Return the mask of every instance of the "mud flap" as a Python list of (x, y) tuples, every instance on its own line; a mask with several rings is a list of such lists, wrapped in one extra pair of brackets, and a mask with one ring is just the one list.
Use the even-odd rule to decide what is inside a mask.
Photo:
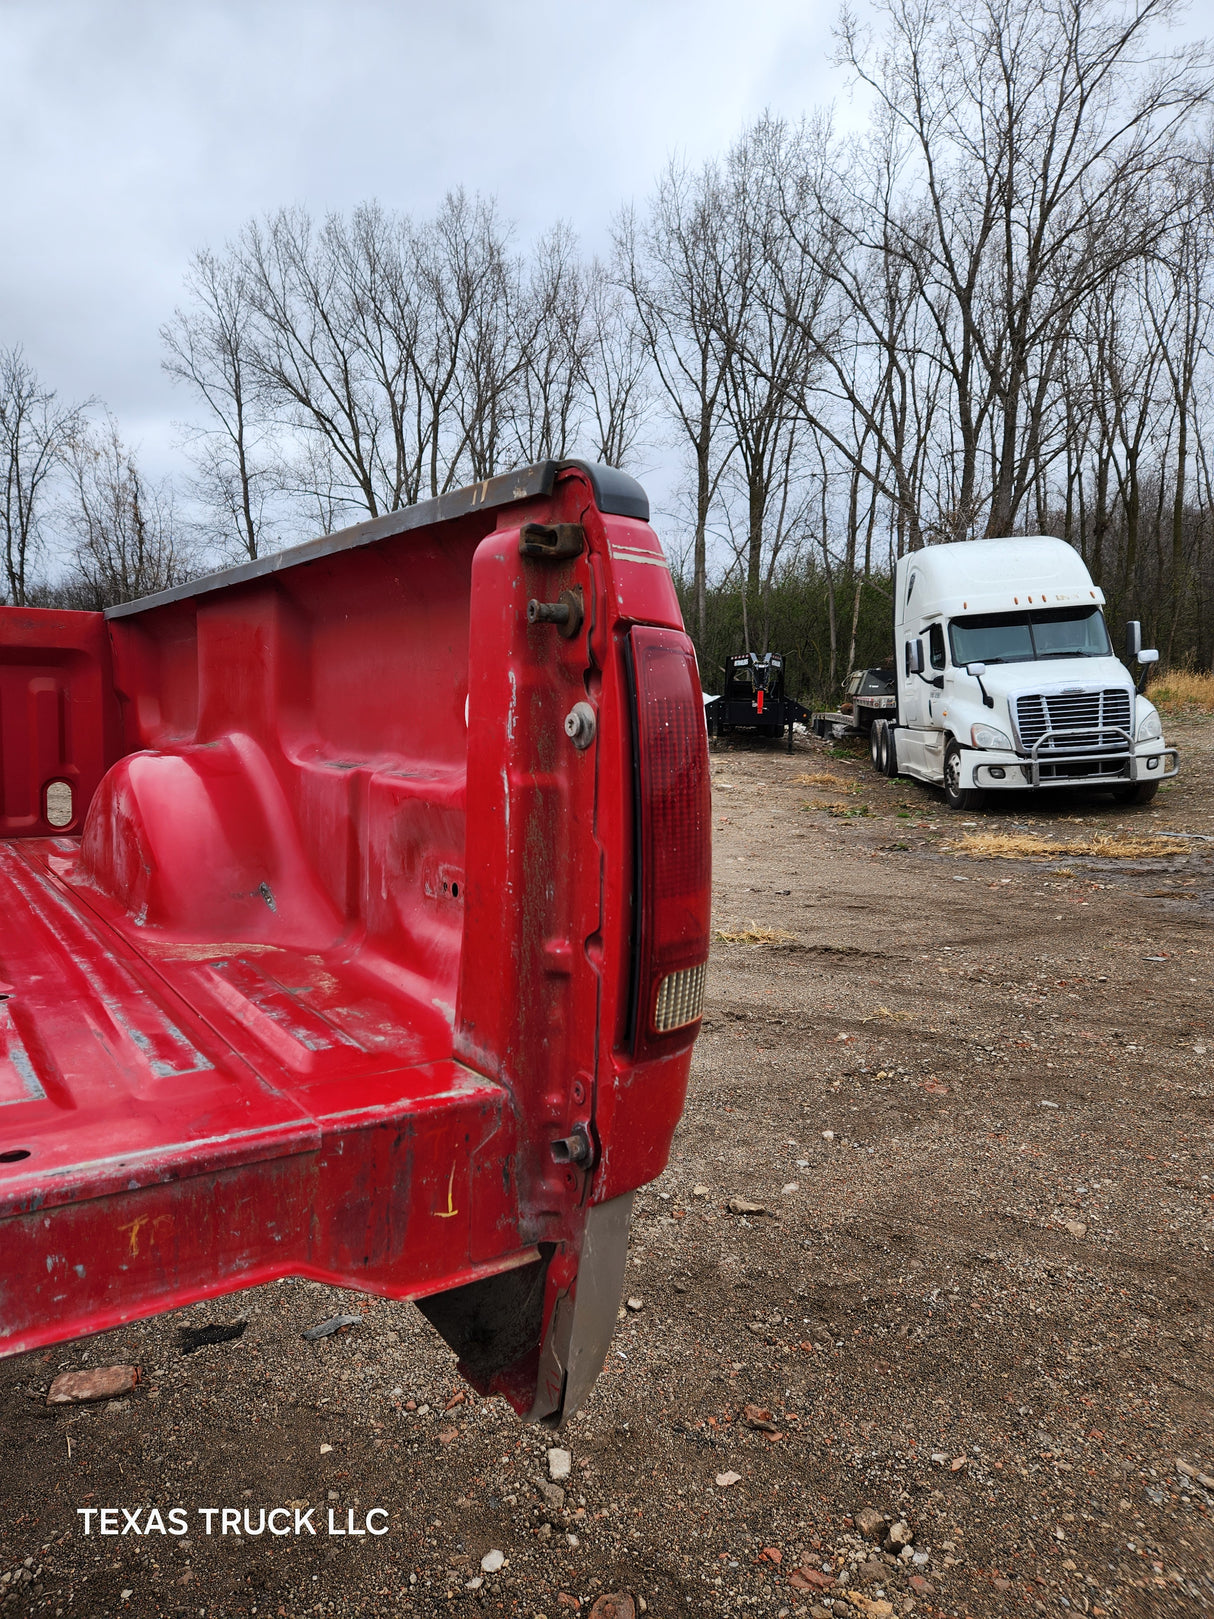
[(582, 1406), (602, 1368), (616, 1323), (626, 1264), (629, 1228), (634, 1193), (629, 1193), (588, 1209), (575, 1285), (559, 1299), (552, 1312), (540, 1355), (536, 1400), (525, 1420), (557, 1428)]
[(416, 1301), (419, 1309), (459, 1356), (459, 1372), (483, 1395), (501, 1394), (526, 1421), (557, 1427), (583, 1404), (604, 1363), (616, 1321), (626, 1262), (633, 1192), (587, 1210), (580, 1254), (575, 1259), (544, 1243), (536, 1262)]

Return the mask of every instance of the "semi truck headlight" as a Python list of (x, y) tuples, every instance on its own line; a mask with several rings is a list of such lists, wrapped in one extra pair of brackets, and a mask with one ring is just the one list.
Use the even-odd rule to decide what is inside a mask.
[(991, 726), (983, 724), (978, 724), (971, 727), (971, 742), (974, 747), (986, 749), (1001, 749), (1010, 750), (1012, 746), (1010, 739), (1003, 731)]
[(1137, 741), (1148, 741), (1160, 738), (1162, 734), (1161, 722), (1158, 713), (1152, 708), (1143, 718), (1138, 726), (1137, 735)]

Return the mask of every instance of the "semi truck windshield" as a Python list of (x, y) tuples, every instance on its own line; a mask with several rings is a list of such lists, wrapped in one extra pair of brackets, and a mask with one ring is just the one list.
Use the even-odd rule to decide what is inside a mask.
[(1033, 612), (975, 615), (951, 620), (949, 630), (953, 661), (958, 666), (979, 662), (990, 664), (1076, 657), (1110, 657), (1111, 647), (1100, 608), (1084, 609), (1058, 609)]

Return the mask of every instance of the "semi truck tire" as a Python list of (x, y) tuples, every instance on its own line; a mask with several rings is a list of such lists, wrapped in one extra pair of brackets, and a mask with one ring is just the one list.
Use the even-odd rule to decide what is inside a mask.
[(870, 744), (870, 756), (873, 767), (880, 775), (885, 773), (882, 757), (882, 738), (884, 730), (884, 723), (879, 720), (875, 720), (870, 728), (869, 736)]
[(883, 773), (888, 777), (893, 778), (897, 776), (898, 772), (896, 749), (896, 729), (893, 723), (886, 720), (883, 724), (882, 757), (882, 765)]
[(1150, 802), (1157, 794), (1159, 786), (1158, 781), (1144, 781), (1116, 789), (1112, 795), (1115, 802), (1131, 805), (1143, 805)]
[(944, 792), (950, 808), (958, 812), (973, 811), (982, 808), (986, 796), (981, 790), (962, 787), (960, 783), (961, 767), (961, 751), (958, 743), (950, 742), (946, 750), (944, 764)]

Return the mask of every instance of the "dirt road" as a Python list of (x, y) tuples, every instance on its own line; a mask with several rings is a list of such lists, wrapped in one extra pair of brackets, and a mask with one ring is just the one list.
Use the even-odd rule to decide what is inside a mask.
[[(652, 1616), (1088, 1613), (1127, 1618), (1214, 1611), (1214, 1425), (1211, 1401), (1214, 1041), (1208, 938), (1214, 844), (1191, 837), (1155, 859), (976, 859), (950, 846), (977, 829), (1082, 839), (1116, 831), (1214, 834), (1214, 725), (1169, 725), (1184, 751), (1184, 775), (1148, 809), (1128, 811), (1096, 798), (1001, 810), (968, 829), (927, 789), (879, 779), (848, 749), (804, 742), (795, 754), (722, 746), (713, 755), (717, 928), (707, 1019), (672, 1166), (638, 1201), (623, 1315), (607, 1368), (585, 1413), (555, 1442), (461, 1391), (449, 1355), (415, 1311), (300, 1282), (283, 1284), (0, 1367), (0, 1599), (6, 1614), (559, 1615), (621, 1590)], [(111, 1408), (49, 1412), (40, 1397), (58, 1369), (138, 1361), (145, 1381)], [(317, 1534), (205, 1534), (197, 1507), (312, 1509)], [(84, 1535), (78, 1508), (186, 1508), (189, 1535)], [(185, 1355), (178, 1331), (245, 1313), (242, 1336)], [(359, 1323), (311, 1344), (300, 1329), (343, 1310)], [(545, 1452), (553, 1442), (571, 1452), (572, 1476), (554, 1486)], [(328, 1534), (364, 1526), (379, 1507), (387, 1534)]]

